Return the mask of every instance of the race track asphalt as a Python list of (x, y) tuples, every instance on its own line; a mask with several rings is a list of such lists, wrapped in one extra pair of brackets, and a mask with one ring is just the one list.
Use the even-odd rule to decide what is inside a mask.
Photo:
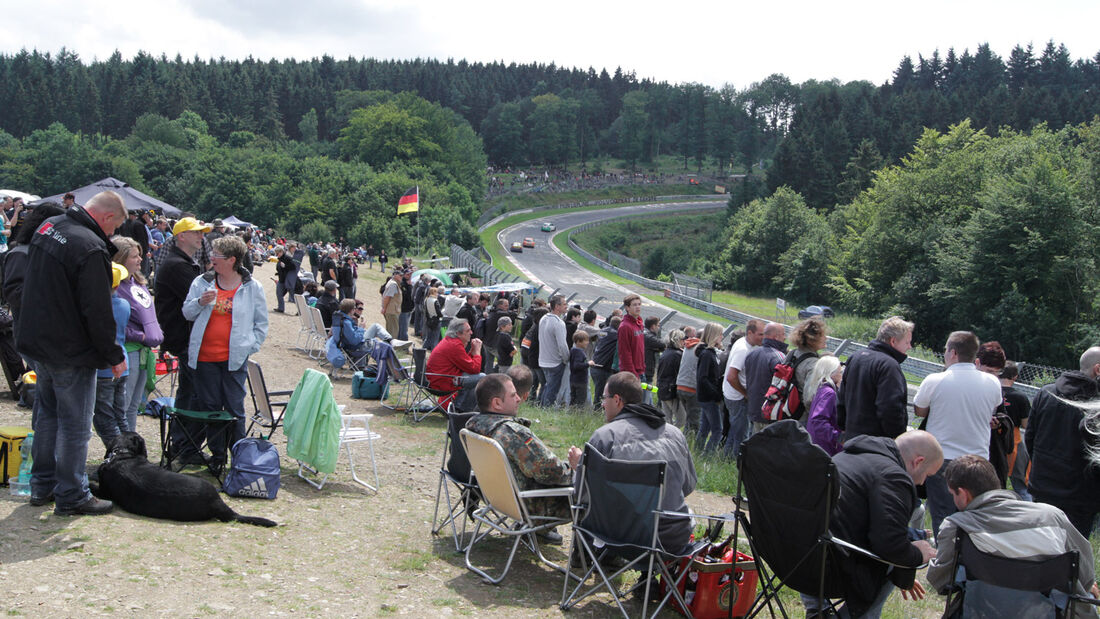
[[(570, 304), (578, 303), (587, 310), (600, 296), (605, 297), (594, 308), (602, 317), (621, 305), (622, 299), (631, 292), (642, 294), (660, 294), (637, 283), (625, 288), (585, 269), (559, 251), (551, 242), (554, 236), (567, 233), (571, 229), (589, 222), (670, 212), (710, 210), (726, 207), (726, 200), (702, 202), (641, 204), (600, 210), (557, 214), (549, 212), (539, 217), (504, 229), (498, 235), (498, 241), (511, 261), (532, 281), (546, 286), (549, 291), (560, 288), (567, 297), (576, 293)], [(663, 332), (686, 325), (702, 328), (703, 320), (677, 312), (663, 327)], [(674, 310), (643, 297), (642, 317), (655, 316), (662, 319)], [(523, 253), (511, 253), (509, 249), (513, 241), (522, 241), (526, 236), (535, 240), (535, 248), (524, 248)], [(557, 228), (555, 232), (543, 232), (539, 229), (544, 222), (552, 222)]]

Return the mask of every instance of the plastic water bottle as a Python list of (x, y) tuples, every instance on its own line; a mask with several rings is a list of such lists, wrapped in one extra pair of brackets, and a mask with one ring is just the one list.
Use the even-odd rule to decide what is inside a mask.
[(32, 448), (34, 433), (30, 432), (22, 442), (20, 446), (21, 462), (17, 479), (9, 483), (12, 496), (30, 496), (30, 484), (31, 472), (33, 463)]

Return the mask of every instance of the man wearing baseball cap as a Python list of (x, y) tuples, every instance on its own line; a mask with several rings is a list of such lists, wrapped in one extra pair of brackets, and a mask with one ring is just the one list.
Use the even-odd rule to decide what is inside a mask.
[[(183, 217), (173, 228), (174, 245), (166, 248), (167, 255), (158, 269), (154, 287), (156, 312), (165, 337), (160, 347), (179, 358), (178, 381), (175, 403), (176, 408), (192, 410), (193, 384), (193, 370), (188, 366), (187, 359), (192, 323), (184, 318), (182, 308), (193, 280), (202, 273), (202, 267), (193, 259), (202, 247), (204, 234), (212, 230), (212, 226), (201, 222), (192, 217)], [(191, 445), (191, 453), (185, 453), (189, 445), (186, 441), (177, 440), (180, 428), (174, 428), (172, 439), (181, 464), (198, 457)], [(192, 437), (200, 437), (203, 430), (201, 426), (197, 428), (188, 428)]]

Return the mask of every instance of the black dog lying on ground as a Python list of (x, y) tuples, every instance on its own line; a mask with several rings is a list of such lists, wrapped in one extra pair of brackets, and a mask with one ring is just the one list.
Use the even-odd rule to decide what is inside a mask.
[(233, 521), (268, 527), (278, 526), (276, 522), (264, 518), (239, 515), (225, 503), (214, 486), (201, 479), (163, 469), (148, 460), (145, 441), (138, 433), (124, 432), (112, 444), (103, 464), (98, 468), (98, 483), (90, 483), (92, 493), (98, 498), (110, 500), (128, 512), (148, 517), (181, 521), (201, 521), (216, 519), (224, 522)]

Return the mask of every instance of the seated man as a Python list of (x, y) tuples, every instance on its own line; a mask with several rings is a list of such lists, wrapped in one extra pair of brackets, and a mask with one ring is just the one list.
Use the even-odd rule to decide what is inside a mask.
[[(440, 399), (440, 405), (445, 406), (453, 398), (455, 406), (461, 411), (471, 411), (475, 409), (474, 389), (484, 374), (480, 373), (481, 367), (481, 339), (472, 338), (472, 329), (467, 320), (455, 318), (449, 323), (445, 339), (433, 348), (428, 358), (425, 369), (429, 386), (432, 390), (449, 393)], [(469, 344), (469, 352), (465, 349)]]
[[(955, 579), (951, 569), (955, 553), (954, 540), (957, 529), (961, 529), (970, 535), (980, 550), (999, 556), (1025, 559), (1055, 556), (1075, 549), (1080, 555), (1077, 594), (1100, 597), (1100, 593), (1094, 581), (1094, 563), (1090, 544), (1071, 523), (1061, 510), (1051, 505), (1018, 500), (1013, 492), (1002, 489), (993, 465), (980, 456), (966, 455), (952, 461), (945, 469), (944, 476), (958, 512), (947, 517), (942, 523), (938, 538), (938, 556), (930, 563), (927, 574), (928, 582), (943, 595)], [(1078, 605), (1077, 617), (1096, 617), (1090, 606)]]
[[(679, 428), (667, 423), (663, 412), (650, 405), (642, 403), (643, 394), (640, 379), (632, 372), (619, 372), (608, 379), (605, 385), (602, 400), (606, 423), (595, 431), (588, 442), (608, 459), (647, 461), (659, 460), (667, 462), (665, 489), (661, 510), (684, 513), (688, 511), (685, 499), (695, 489), (697, 480), (693, 462), (685, 438)], [(681, 517), (677, 518), (663, 517), (660, 521), (658, 535), (662, 547), (672, 552), (681, 551), (687, 544), (692, 532), (691, 518)], [(569, 454), (570, 465), (574, 468), (578, 466), (583, 453), (578, 447), (571, 447)]]
[[(915, 581), (915, 569), (937, 554), (926, 540), (910, 541), (908, 522), (919, 503), (915, 487), (942, 466), (942, 450), (936, 438), (923, 430), (905, 432), (896, 439), (863, 435), (848, 440), (843, 451), (834, 457), (840, 488), (840, 496), (834, 509), (830, 530), (837, 537), (866, 549), (896, 565), (913, 566), (913, 569), (893, 568), (872, 559), (856, 555), (836, 561), (834, 566), (843, 576), (845, 583), (845, 607), (851, 617), (879, 617), (883, 606), (896, 585), (903, 590), (903, 597), (922, 598), (924, 591), (920, 583)], [(814, 614), (809, 600), (817, 600), (803, 594), (803, 603), (807, 605), (807, 616)]]
[(509, 367), (505, 374), (511, 378), (521, 401), (527, 401), (533, 382), (533, 374), (531, 370), (528, 366), (520, 364)]
[[(567, 486), (572, 484), (572, 471), (569, 463), (561, 460), (540, 440), (529, 429), (530, 421), (516, 416), (521, 400), (510, 377), (503, 374), (486, 375), (477, 385), (476, 392), (479, 414), (470, 419), (466, 426), (469, 431), (494, 439), (500, 444), (508, 458), (516, 481), (521, 490), (532, 490), (542, 488)], [(568, 497), (543, 497), (527, 500), (528, 512), (533, 515), (567, 518), (571, 516)], [(550, 533), (548, 541), (560, 542), (560, 536)]]

